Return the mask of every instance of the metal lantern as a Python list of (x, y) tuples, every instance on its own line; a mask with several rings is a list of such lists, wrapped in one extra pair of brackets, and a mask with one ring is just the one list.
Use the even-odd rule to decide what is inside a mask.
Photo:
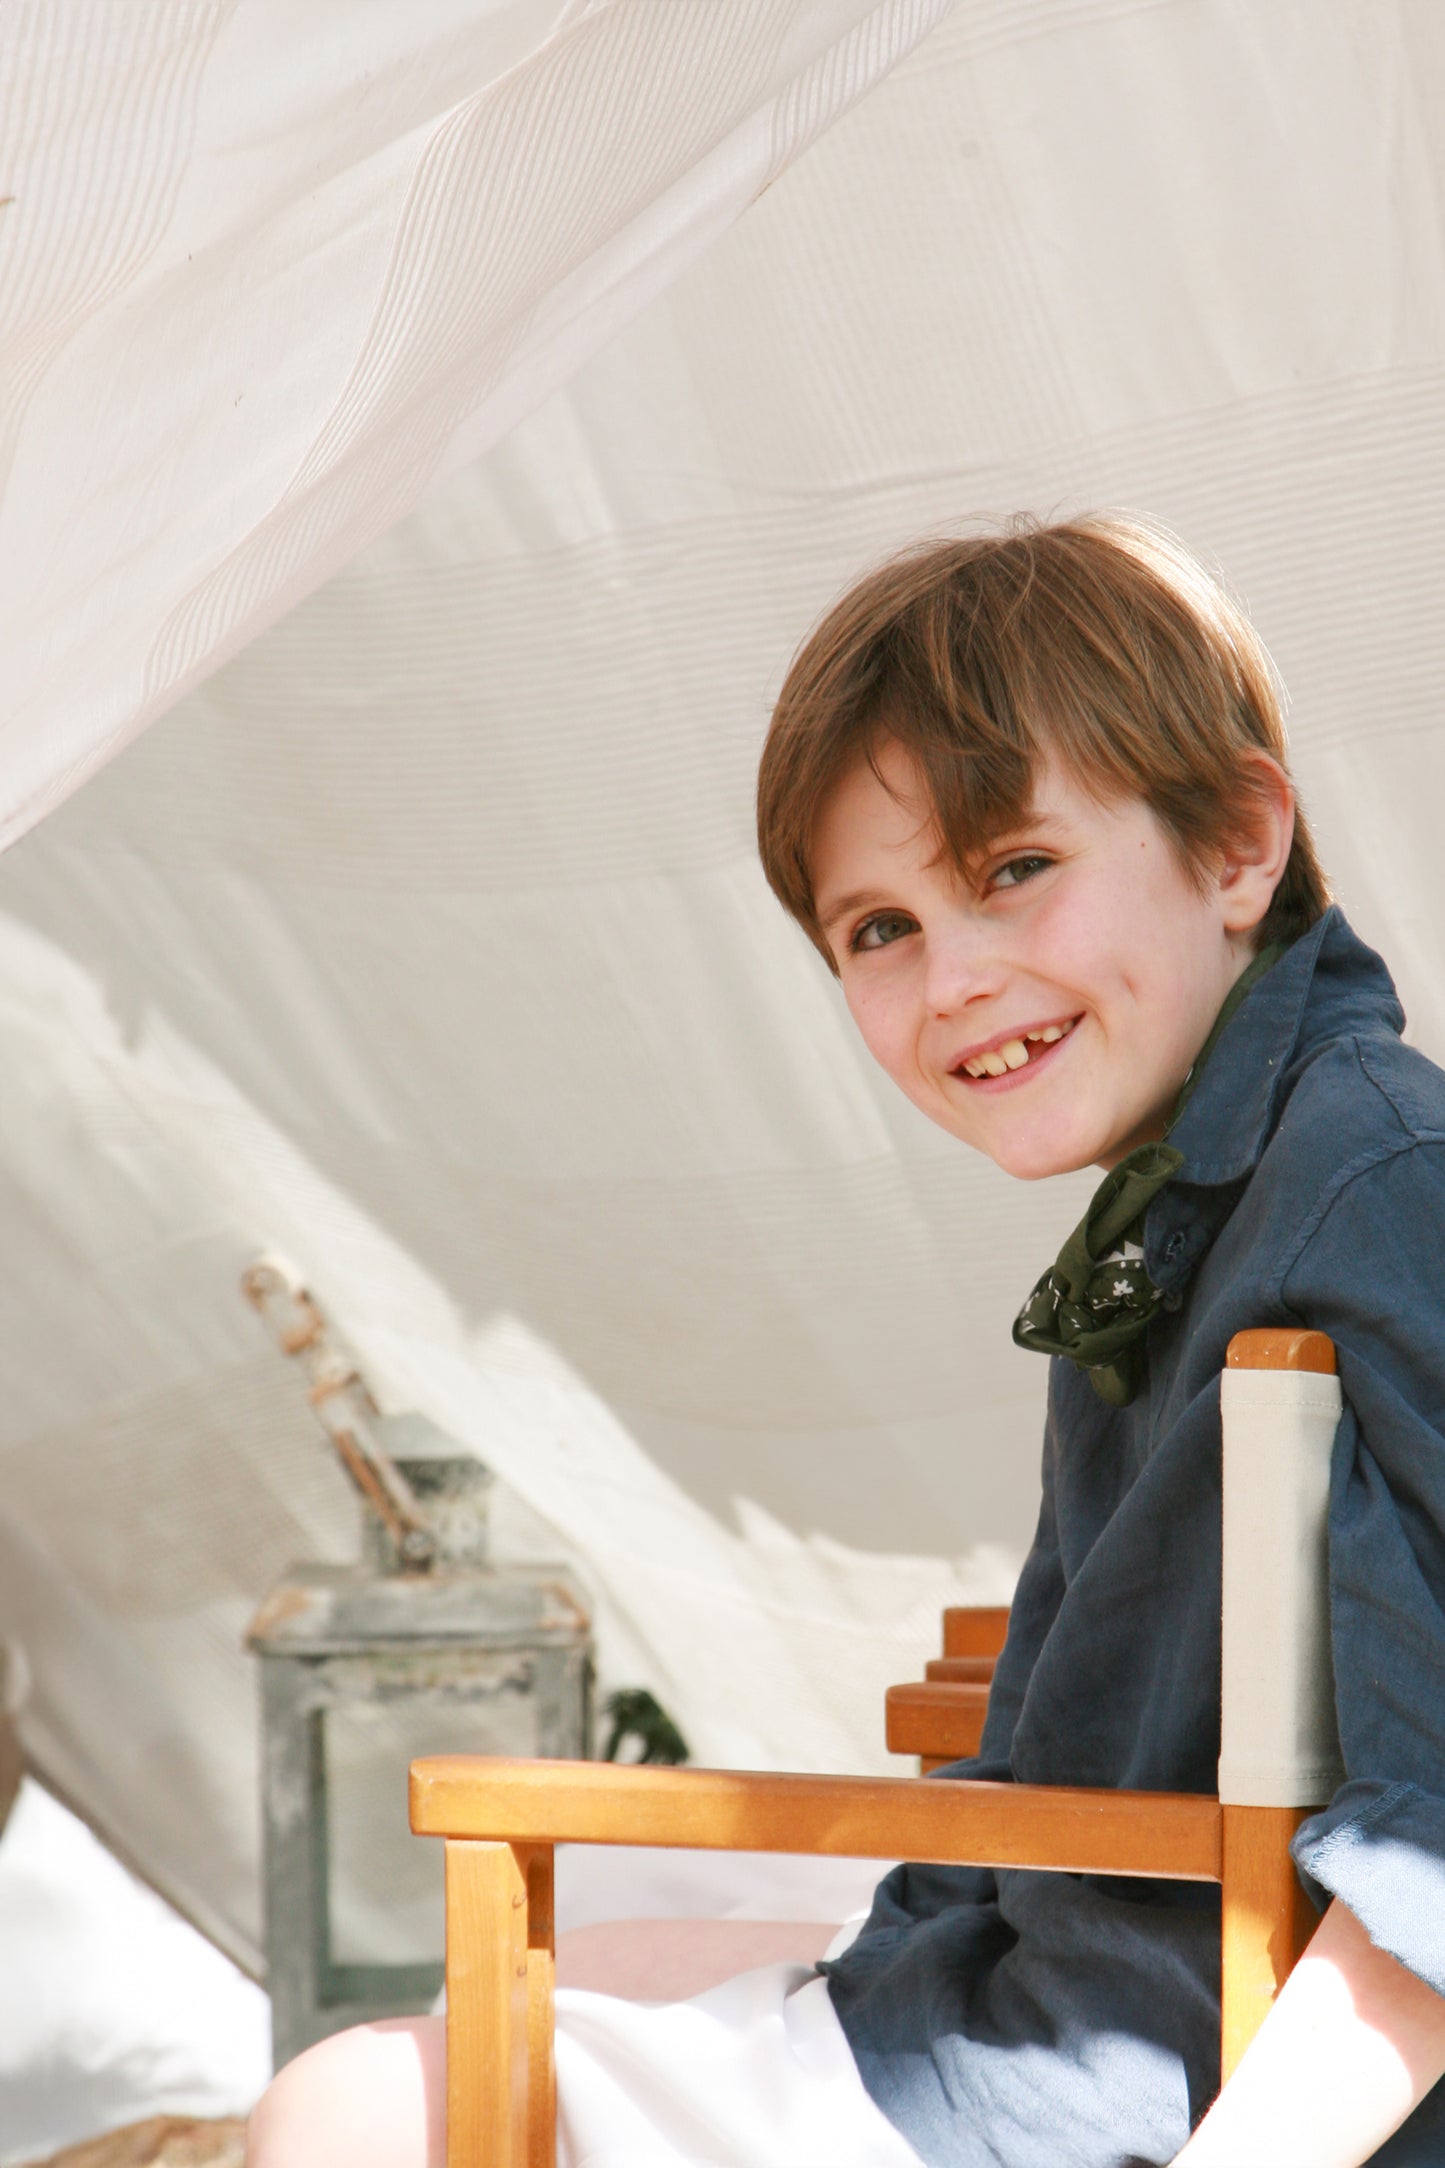
[(576, 1757), (590, 1753), (592, 1654), (589, 1611), (565, 1569), (497, 1567), (488, 1561), (487, 1495), (493, 1479), (485, 1466), (419, 1415), (381, 1416), (351, 1360), (338, 1350), (316, 1305), (285, 1268), (265, 1260), (249, 1272), (244, 1286), (287, 1350), (308, 1361), (313, 1404), (363, 1498), (363, 1556), (352, 1565), (299, 1565), (266, 1597), (246, 1636), (261, 1663), (265, 1932), (277, 2067), (319, 2038), (357, 2021), (429, 2008), (444, 1978), (440, 1849), (412, 1839), (407, 1823), (406, 1766), (417, 1754), (459, 1752)]

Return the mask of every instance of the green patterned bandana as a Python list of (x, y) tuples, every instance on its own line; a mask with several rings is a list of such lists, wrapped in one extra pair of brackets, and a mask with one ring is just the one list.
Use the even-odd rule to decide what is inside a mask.
[[(1165, 1299), (1145, 1269), (1143, 1247), (1145, 1222), (1151, 1201), (1184, 1167), (1184, 1154), (1164, 1140), (1137, 1147), (1108, 1172), (1079, 1224), (1026, 1301), (1013, 1327), (1013, 1340), (1022, 1348), (1050, 1355), (1062, 1355), (1088, 1371), (1093, 1388), (1108, 1405), (1121, 1407), (1133, 1400), (1143, 1379), (1146, 1359), (1145, 1334)], [(1263, 948), (1231, 990), (1200, 1053), (1188, 1073), (1168, 1126), (1175, 1127), (1221, 1034), (1251, 988), (1283, 954), (1288, 943)]]

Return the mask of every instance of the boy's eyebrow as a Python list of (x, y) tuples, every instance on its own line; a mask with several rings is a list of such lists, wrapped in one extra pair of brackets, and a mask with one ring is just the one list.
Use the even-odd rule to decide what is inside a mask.
[[(1030, 807), (1010, 826), (976, 851), (969, 854), (970, 862), (985, 860), (1017, 846), (1033, 832), (1046, 832), (1059, 826), (1058, 815), (1045, 808)], [(887, 891), (874, 887), (849, 892), (830, 902), (826, 909), (817, 908), (817, 923), (825, 935), (840, 921), (865, 908), (886, 905)], [(940, 852), (931, 863), (940, 864), (944, 853)]]
[(851, 892), (835, 900), (825, 912), (819, 912), (818, 924), (825, 934), (840, 921), (867, 906), (883, 901), (883, 891), (874, 888)]
[(971, 859), (983, 860), (1015, 847), (1035, 832), (1056, 829), (1060, 826), (1060, 815), (1046, 806), (1028, 806), (1007, 825), (985, 839), (968, 854)]

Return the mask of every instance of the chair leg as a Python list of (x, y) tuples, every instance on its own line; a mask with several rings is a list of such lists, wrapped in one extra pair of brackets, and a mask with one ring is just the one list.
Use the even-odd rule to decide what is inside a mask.
[(1288, 1850), (1294, 1832), (1313, 1809), (1224, 1805), (1222, 1809), (1222, 2082), (1228, 2081), (1317, 1926), (1318, 1918), (1300, 1883)]
[(518, 1847), (518, 1864), (524, 1866), (527, 1885), (527, 2009), (528, 2087), (527, 2168), (556, 2168), (556, 2146), (554, 1857), (552, 1846)]
[(528, 1881), (524, 1863), (510, 1844), (451, 1839), (446, 1841), (447, 2053), (447, 2168), (528, 2168), (528, 2041), (529, 2019)]

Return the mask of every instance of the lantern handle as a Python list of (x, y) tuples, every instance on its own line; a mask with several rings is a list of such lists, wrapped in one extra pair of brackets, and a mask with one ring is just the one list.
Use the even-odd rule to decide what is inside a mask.
[(376, 1424), (380, 1412), (353, 1356), (333, 1339), (327, 1318), (293, 1266), (271, 1252), (255, 1259), (242, 1275), (241, 1289), (265, 1322), (283, 1353), (305, 1361), (309, 1379), (308, 1399), (350, 1480), (388, 1531), (406, 1568), (427, 1571), (435, 1564), (438, 1544), (412, 1487), (382, 1443)]

